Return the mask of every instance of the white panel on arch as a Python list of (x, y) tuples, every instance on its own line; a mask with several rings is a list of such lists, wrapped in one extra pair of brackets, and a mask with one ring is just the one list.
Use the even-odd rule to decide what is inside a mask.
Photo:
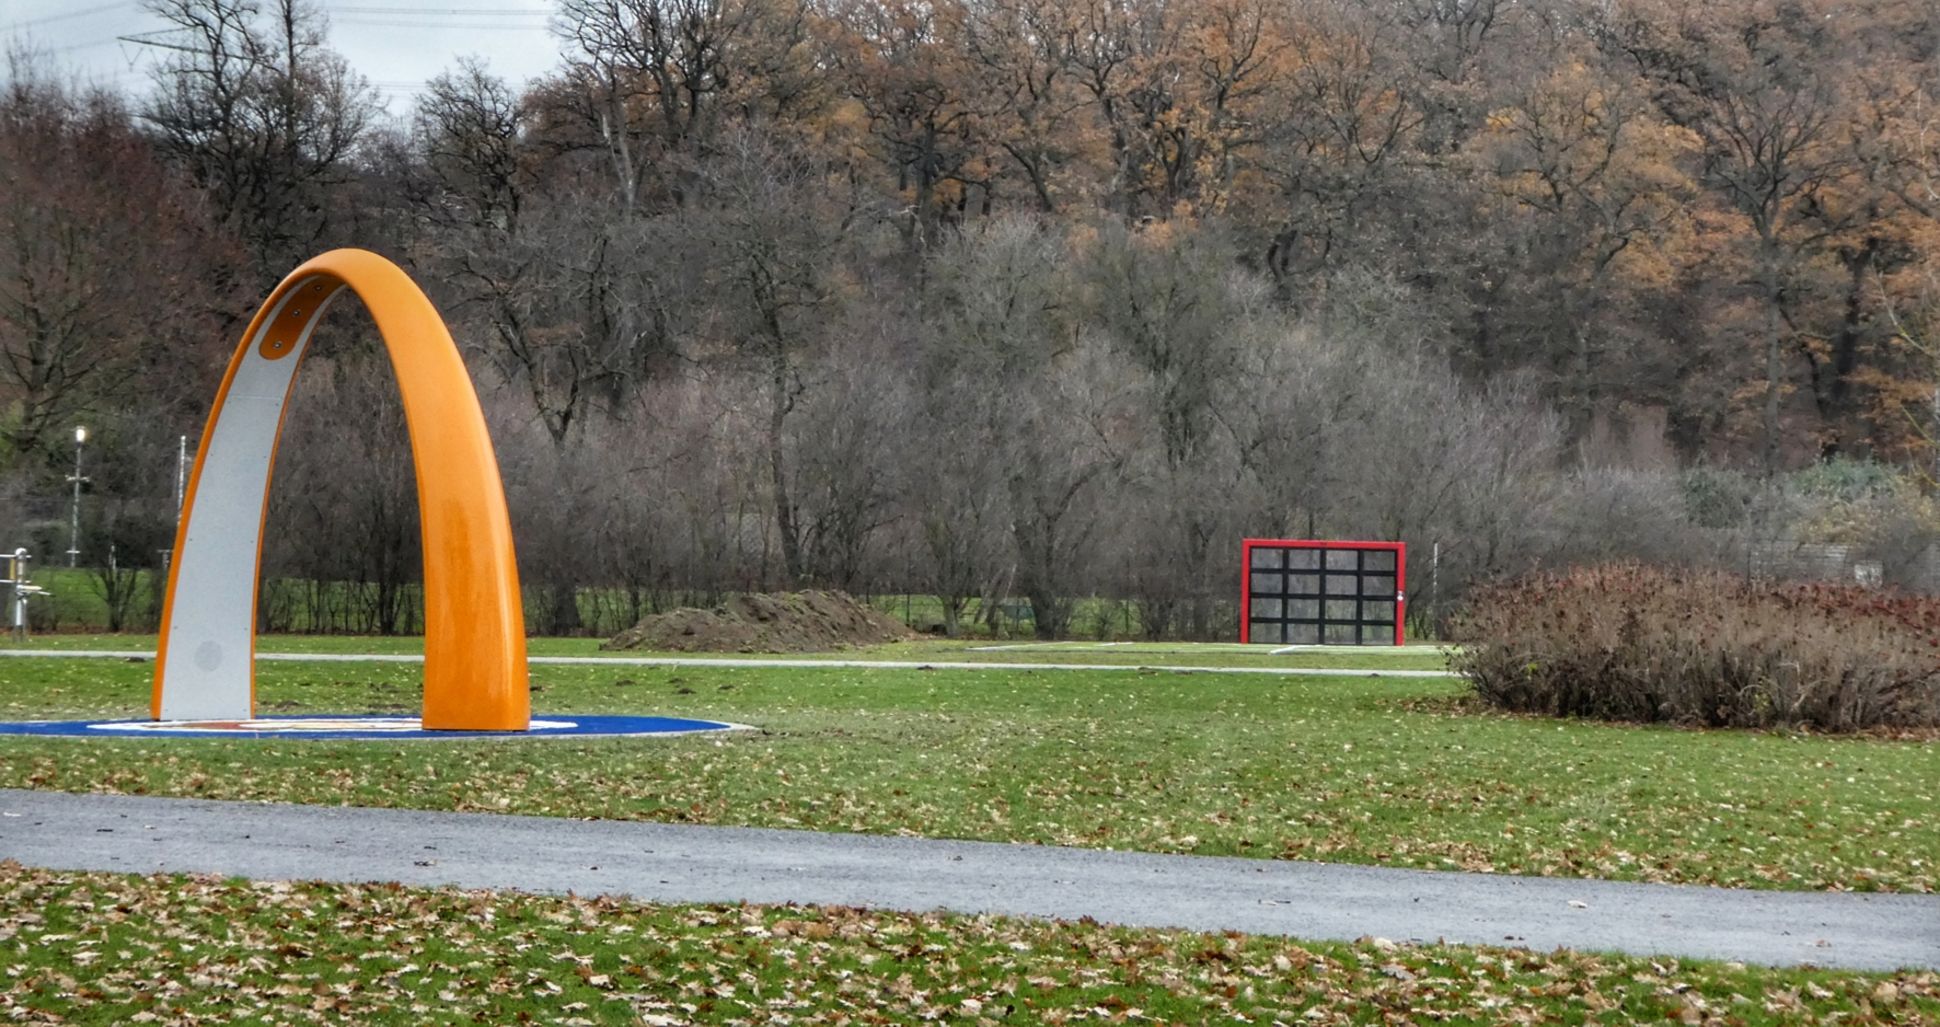
[(326, 277), (328, 291), (308, 314), (294, 346), (273, 360), (262, 355), (263, 342), (288, 304), (318, 295), (301, 287), (290, 288), (248, 341), (205, 440), (188, 518), (188, 532), (176, 557), (176, 582), (162, 671), (161, 719), (246, 719), (252, 715), (253, 630), (261, 538), (272, 461), (290, 386), (320, 315), (344, 285)]

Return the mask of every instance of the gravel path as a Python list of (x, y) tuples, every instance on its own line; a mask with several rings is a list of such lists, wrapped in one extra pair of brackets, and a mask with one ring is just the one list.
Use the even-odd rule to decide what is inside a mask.
[(1404, 941), (1478, 943), (1880, 970), (1940, 966), (1940, 896), (1776, 892), (1414, 871), (1372, 867), (1131, 853), (985, 843), (699, 826), (0, 790), (0, 858), (47, 868), (131, 872), (200, 872), (268, 879), (314, 879), (623, 895), (659, 902), (840, 904), (917, 911), (982, 912), (1343, 940), (1372, 936)]

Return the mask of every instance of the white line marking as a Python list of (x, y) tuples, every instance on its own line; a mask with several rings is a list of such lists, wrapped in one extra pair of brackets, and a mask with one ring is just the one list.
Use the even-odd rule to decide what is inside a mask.
[(1446, 643), (1425, 643), (1413, 642), (1400, 646), (1388, 644), (1362, 645), (1340, 644), (1303, 644), (1266, 649), (1267, 643), (1167, 642), (1087, 642), (1055, 641), (967, 646), (964, 651), (977, 652), (1015, 650), (1075, 652), (1124, 647), (1127, 651), (1173, 653), (1205, 652), (1234, 653), (1250, 652), (1262, 655), (1294, 653), (1351, 653), (1368, 655), (1431, 653), (1455, 647)]

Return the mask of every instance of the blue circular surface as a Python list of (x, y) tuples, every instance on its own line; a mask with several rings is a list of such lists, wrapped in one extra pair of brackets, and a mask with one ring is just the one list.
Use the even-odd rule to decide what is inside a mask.
[(236, 721), (214, 720), (176, 721), (46, 721), (0, 722), (0, 735), (18, 735), (108, 738), (223, 738), (329, 740), (428, 740), (629, 737), (685, 734), (739, 729), (742, 725), (703, 720), (650, 716), (589, 715), (534, 715), (530, 731), (476, 731), (424, 730), (416, 717), (345, 715), (301, 715)]

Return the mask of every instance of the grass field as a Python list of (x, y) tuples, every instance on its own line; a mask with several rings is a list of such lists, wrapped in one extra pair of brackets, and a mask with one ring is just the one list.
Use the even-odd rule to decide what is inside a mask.
[[(1276, 654), (1271, 647), (1183, 643), (1106, 643), (1084, 642), (1018, 643), (960, 640), (921, 640), (824, 653), (802, 654), (797, 658), (839, 660), (868, 659), (1008, 663), (1065, 663), (1082, 664), (1440, 670), (1447, 666), (1442, 650), (1434, 646), (1378, 647), (1312, 647)], [(256, 641), (261, 653), (422, 654), (424, 641), (420, 636), (264, 635)], [(155, 634), (38, 634), (19, 644), (0, 637), (0, 649), (55, 651), (93, 650), (154, 652), (157, 641)], [(604, 652), (595, 638), (534, 638), (527, 641), (531, 656), (609, 657), (678, 656), (687, 658), (736, 657), (747, 654), (674, 653), (642, 651)]]
[[(265, 604), (279, 630), (304, 633), (377, 630), (368, 614), (369, 586), (340, 581), (317, 588), (308, 580), (273, 578), (265, 580)], [(104, 631), (110, 622), (98, 571), (60, 566), (58, 560), (52, 565), (33, 564), (33, 581), (49, 591), (31, 607), (37, 629), (64, 632)], [(1068, 628), (1073, 638), (1134, 639), (1145, 637), (1136, 602), (1093, 596), (1073, 596)], [(622, 590), (608, 587), (584, 587), (577, 592), (577, 605), (583, 626), (592, 633), (610, 636), (634, 624), (633, 607)], [(963, 629), (1028, 641), (1033, 632), (1029, 604), (1015, 597), (1005, 600), (993, 622), (985, 622), (980, 601), (971, 599), (962, 614)], [(938, 599), (929, 595), (880, 594), (861, 597), (879, 610), (921, 630), (938, 629), (944, 620)], [(125, 627), (152, 626), (157, 613), (155, 591), (159, 583), (151, 571), (141, 571), (136, 577)], [(421, 630), (422, 593), (419, 584), (404, 584), (405, 630)], [(539, 623), (550, 597), (541, 590), (527, 590), (524, 600), (528, 623)], [(685, 604), (711, 605), (719, 599), (698, 594), (659, 595), (662, 608)], [(1225, 621), (1237, 623), (1236, 597), (1221, 601)]]
[[(533, 670), (538, 712), (634, 712), (710, 717), (754, 724), (763, 730), (716, 738), (394, 743), (0, 738), (0, 786), (792, 827), (1550, 875), (1771, 887), (1932, 891), (1939, 840), (1940, 743), (1674, 730), (1542, 721), (1470, 712), (1455, 681), (1198, 675), (1131, 671), (662, 668), (539, 665)], [(149, 662), (0, 659), (0, 712), (10, 718), (142, 715)], [(269, 663), (259, 669), (263, 712), (406, 712), (418, 708), (417, 665)]]
[(0, 946), (8, 982), (0, 991), (0, 1018), (31, 1022), (118, 1023), (270, 1022), (603, 1024), (1012, 1022), (1327, 1023), (1912, 1023), (1940, 1019), (1940, 982), (1932, 972), (1888, 975), (1759, 969), (1704, 962), (1410, 945), (1368, 939), (1351, 945), (992, 918), (767, 907), (653, 907), (618, 901), (370, 886), (236, 882), (217, 879), (50, 873), (0, 863)]

